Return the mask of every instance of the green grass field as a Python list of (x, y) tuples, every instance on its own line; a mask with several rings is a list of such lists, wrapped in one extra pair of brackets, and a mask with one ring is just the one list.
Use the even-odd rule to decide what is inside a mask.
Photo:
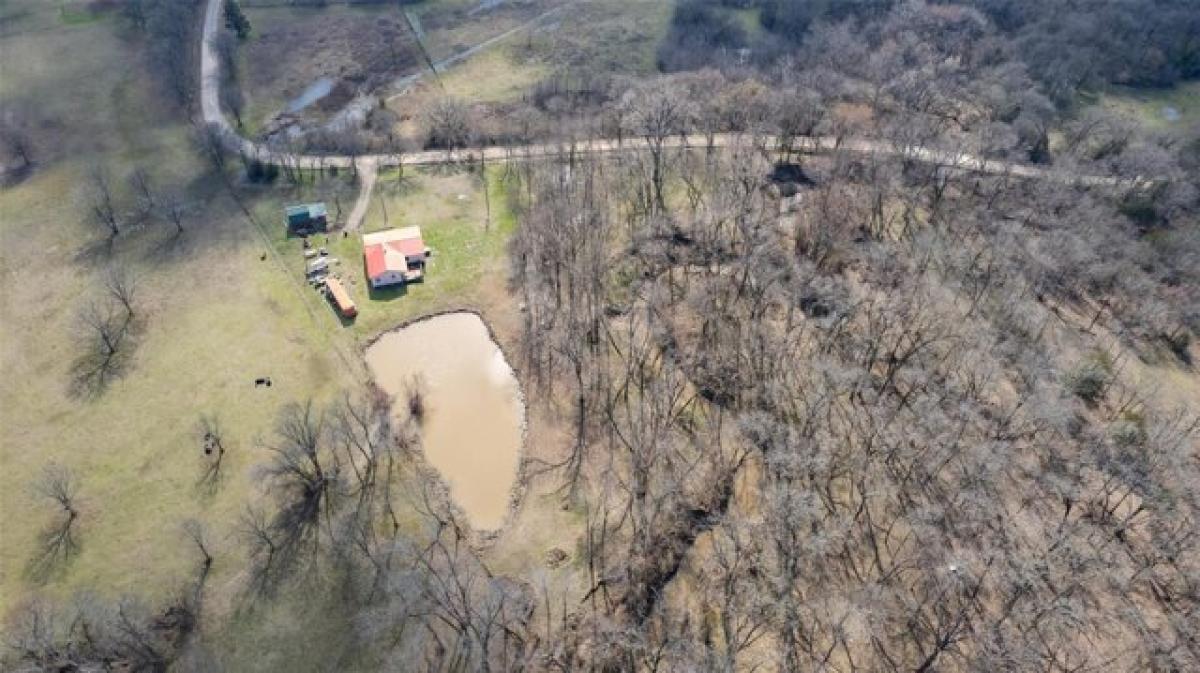
[(657, 49), (668, 29), (674, 3), (651, 0), (584, 0), (559, 17), (551, 27), (537, 32), (529, 39), (518, 42), (527, 45), (532, 52), (544, 54), (543, 58), (557, 67), (578, 73), (585, 72), (637, 75), (644, 75), (657, 71)]
[[(1200, 82), (1185, 82), (1171, 88), (1154, 90), (1144, 89), (1118, 88), (1099, 97), (1097, 103), (1104, 107), (1136, 120), (1148, 128), (1158, 131), (1181, 132), (1200, 124)], [(1175, 114), (1171, 117), (1169, 110), (1173, 110)]]
[[(494, 290), (506, 287), (507, 271), (505, 246), (515, 224), (506, 206), (502, 168), (489, 169), (489, 186), (492, 212), (489, 224), (482, 183), (476, 173), (429, 169), (406, 171), (402, 180), (395, 170), (382, 172), (363, 226), (363, 233), (410, 225), (420, 226), (427, 245), (434, 251), (424, 281), (398, 290), (370, 291), (364, 274), (361, 232), (344, 237), (339, 232), (311, 237), (317, 247), (326, 247), (338, 263), (334, 269), (358, 305), (359, 316), (343, 328), (361, 341), (415, 317), (452, 308), (474, 308), (483, 304)], [(289, 281), (309, 295), (323, 313), (336, 320), (332, 306), (304, 282), (305, 263), (301, 239), (288, 236), (283, 225), (282, 210), (287, 203), (323, 199), (336, 216), (335, 196), (341, 199), (344, 217), (352, 204), (354, 194), (343, 194), (344, 186), (328, 181), (265, 196), (255, 204), (255, 219), (265, 223), (274, 249), (287, 267)]]
[[(58, 7), (46, 4), (20, 19), (31, 31), (0, 37), (0, 96), (31, 101), (53, 122), (54, 134), (39, 138), (36, 169), (26, 181), (0, 190), (0, 259), (5, 273), (0, 326), (0, 425), (7, 435), (0, 445), (0, 539), (0, 614), (36, 595), (63, 598), (85, 588), (107, 597), (129, 594), (157, 602), (191, 575), (195, 562), (179, 528), (184, 518), (206, 521), (221, 548), (232, 550), (235, 518), (260, 491), (248, 472), (266, 456), (257, 439), (268, 435), (281, 405), (298, 399), (327, 396), (356, 380), (340, 354), (353, 351), (320, 312), (302, 301), (279, 267), (259, 257), (268, 247), (188, 147), (189, 130), (176, 112), (161, 104), (133, 46), (119, 38), (117, 21), (57, 22)], [(99, 280), (107, 264), (125, 265), (139, 278), (137, 309), (145, 325), (127, 373), (97, 399), (81, 399), (70, 392), (70, 368), (81, 351), (75, 319), (82, 306), (100, 294)], [(110, 252), (104, 250), (100, 230), (85, 222), (78, 196), (82, 178), (92, 164), (103, 165), (120, 189), (135, 165), (149, 169), (160, 186), (181, 185), (195, 204), (185, 235), (176, 239), (166, 226), (122, 233)], [(31, 487), (44, 465), (52, 461), (71, 468), (79, 483), (81, 552), (40, 584), (26, 573), (39, 533), (55, 512)], [(196, 487), (203, 455), (195, 426), (201, 413), (219, 415), (229, 438), (225, 485), (213, 496)], [(228, 561), (215, 568), (215, 586), (229, 581), (240, 565)], [(71, 57), (70, 44), (88, 43), (88, 58)], [(272, 376), (272, 389), (254, 389), (256, 376)]]
[[(208, 221), (174, 241), (164, 232), (146, 232), (118, 242), (114, 258), (140, 276), (138, 305), (146, 324), (128, 372), (97, 400), (81, 400), (68, 393), (69, 367), (78, 350), (73, 323), (76, 310), (96, 294), (100, 267), (72, 260), (92, 236), (69, 219), (41, 227), (37, 221), (5, 219), (4, 264), (9, 271), (4, 342), (3, 424), (10, 436), (0, 456), (2, 503), (8, 522), (1, 558), (5, 601), (32, 590), (23, 573), (38, 531), (52, 511), (30, 492), (29, 485), (48, 460), (69, 466), (78, 477), (83, 505), (82, 552), (46, 589), (62, 594), (89, 586), (103, 592), (153, 595), (179, 581), (193, 561), (180, 541), (179, 522), (192, 517), (208, 522), (217, 538), (228, 538), (235, 517), (257, 493), (248, 469), (266, 457), (256, 438), (266, 435), (280, 406), (296, 399), (327, 396), (351, 379), (319, 317), (308, 313), (269, 262), (259, 262), (260, 242), (228, 201), (209, 204)], [(195, 486), (203, 464), (195, 423), (203, 413), (219, 415), (230, 441), (225, 486), (213, 497)], [(13, 195), (47, 188), (54, 175), (45, 175), (0, 198), (6, 213)], [(272, 376), (274, 387), (257, 390), (251, 381), (258, 376)]]
[(506, 103), (518, 99), (552, 71), (549, 62), (539, 54), (523, 54), (520, 46), (512, 44), (503, 44), (481, 52), (442, 75), (442, 90), (449, 96), (478, 103)]
[[(319, 77), (354, 80), (353, 87), (368, 74), (383, 84), (399, 76), (427, 70), (403, 14), (393, 5), (332, 5), (325, 7), (300, 7), (277, 5), (245, 9), (254, 31), (239, 52), (246, 105), (245, 121), (250, 132), (261, 131), (262, 124)], [(523, 23), (560, 0), (546, 0), (518, 5), (501, 5), (488, 12), (472, 12), (479, 4), (471, 0), (430, 0), (408, 8), (421, 22), (426, 47), (434, 61), (444, 59)], [(525, 86), (529, 74), (507, 77), (508, 59), (497, 60), (484, 51), (474, 69), (483, 76), (469, 80), (481, 90), (473, 92), (456, 89), (456, 95), (481, 96), (480, 100), (510, 96), (513, 86)], [(490, 64), (491, 69), (480, 72), (478, 68)], [(317, 114), (311, 107), (305, 115)]]
[[(577, 76), (583, 73), (644, 74), (656, 70), (656, 50), (668, 27), (672, 5), (654, 0), (581, 0), (538, 26), (514, 36), (476, 54), (441, 75), (441, 86), (422, 88), (392, 106), (408, 115), (417, 112), (429, 96), (445, 93), (473, 103), (507, 103), (518, 99), (547, 76), (561, 70)], [(313, 25), (360, 24), (364, 41), (380, 39), (371, 30), (372, 18), (393, 10), (376, 7), (331, 6), (321, 9), (279, 6), (247, 8), (255, 32), (241, 51), (247, 128), (252, 133), (307, 85), (321, 76), (335, 77), (351, 65), (345, 45), (338, 46), (340, 30), (333, 30), (309, 48), (283, 53), (278, 45), (265, 45), (263, 35)], [(536, 13), (562, 3), (542, 2), (515, 12), (503, 7), (488, 12), (468, 13), (474, 2), (439, 0), (423, 3), (413, 8), (427, 28), (425, 42), (432, 58), (441, 60), (519, 25)], [(748, 26), (756, 24), (756, 13), (744, 10), (737, 15)], [(408, 70), (421, 73), (428, 68), (417, 62)]]
[[(197, 556), (180, 529), (184, 519), (197, 518), (209, 529), (215, 557), (206, 612), (218, 625), (208, 633), (228, 670), (249, 670), (250, 659), (261, 669), (330, 670), (343, 663), (346, 625), (320, 606), (307, 621), (294, 615), (313, 606), (306, 596), (289, 596), (246, 612), (237, 600), (246, 565), (237, 523), (244, 508), (265, 496), (253, 470), (270, 456), (265, 446), (282, 406), (309, 398), (322, 401), (364, 380), (360, 345), (383, 330), (430, 312), (460, 308), (482, 310), (513, 349), (520, 322), (507, 291), (507, 245), (516, 221), (507, 208), (505, 169), (489, 167), (486, 183), (474, 172), (445, 169), (384, 171), (363, 227), (366, 231), (418, 224), (434, 252), (424, 284), (372, 297), (366, 290), (359, 235), (329, 242), (361, 310), (358, 320), (345, 325), (320, 295), (304, 283), (301, 244), (284, 233), (281, 208), (291, 202), (321, 199), (349, 211), (358, 188), (346, 173), (296, 187), (282, 178), (272, 186), (237, 188), (251, 218), (192, 149), (183, 113), (163, 103), (135, 45), (122, 37), (121, 21), (109, 14), (95, 21), (63, 21), (57, 4), (11, 3), (2, 8), (0, 97), (25, 99), (52, 122), (39, 141), (35, 170), (25, 181), (0, 189), (0, 317), (0, 425), (6, 433), (0, 448), (0, 619), (34, 597), (63, 601), (84, 590), (108, 599), (131, 595), (156, 608), (195, 575)], [(142, 328), (128, 370), (100, 396), (88, 399), (72, 394), (70, 370), (82, 351), (76, 319), (82, 307), (100, 296), (101, 278), (110, 263), (126, 267), (138, 277), (137, 311)], [(149, 170), (157, 187), (182, 189), (193, 209), (182, 237), (161, 224), (124, 231), (109, 250), (100, 229), (86, 221), (81, 194), (84, 177), (94, 164), (106, 168), (124, 205), (130, 201), (126, 179), (137, 166)], [(79, 484), (79, 553), (41, 581), (28, 572), (41, 532), (55, 517), (55, 507), (34, 492), (33, 483), (49, 462), (71, 468)], [(554, 498), (531, 498), (521, 519), (498, 543), (493, 557), (500, 568), (515, 568), (536, 562), (549, 544), (571, 547), (562, 522), (571, 519)], [(198, 422), (202, 413), (219, 416), (226, 435), (225, 479), (215, 493), (197, 486), (204, 466)], [(272, 388), (255, 388), (253, 379), (270, 375)], [(75, 58), (78, 43), (88, 44), (88, 58)]]

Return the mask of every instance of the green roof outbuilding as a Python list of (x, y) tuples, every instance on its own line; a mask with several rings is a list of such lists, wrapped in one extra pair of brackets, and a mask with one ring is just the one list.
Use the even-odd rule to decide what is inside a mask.
[(293, 205), (285, 208), (285, 214), (289, 228), (315, 228), (324, 228), (327, 220), (327, 208), (323, 202)]

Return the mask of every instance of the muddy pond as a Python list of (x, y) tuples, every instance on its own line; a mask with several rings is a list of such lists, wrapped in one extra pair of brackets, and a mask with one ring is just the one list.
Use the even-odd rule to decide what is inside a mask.
[(427, 461), (438, 470), (450, 488), (450, 495), (467, 516), (474, 529), (493, 530), (501, 526), (507, 513), (511, 489), (517, 476), (525, 420), (523, 403), (516, 375), (481, 319), (473, 313), (457, 312), (429, 318), (385, 334), (366, 350), (366, 361), (377, 384), (395, 399), (396, 417), (406, 417), (409, 383), (419, 378), (423, 392), (424, 412), (421, 424), (422, 445)]
[(296, 113), (301, 111), (321, 99), (330, 94), (334, 88), (335, 82), (332, 78), (322, 77), (317, 80), (310, 85), (298, 96), (287, 104), (285, 111), (289, 113)]

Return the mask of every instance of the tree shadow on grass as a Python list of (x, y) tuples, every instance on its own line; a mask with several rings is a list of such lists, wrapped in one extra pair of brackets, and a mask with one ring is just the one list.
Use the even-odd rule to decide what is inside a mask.
[(376, 189), (391, 197), (403, 197), (412, 195), (418, 193), (422, 190), (422, 186), (416, 175), (406, 172), (403, 176), (388, 177), (380, 176), (376, 184)]
[(44, 584), (57, 577), (61, 577), (69, 566), (71, 561), (78, 556), (82, 548), (74, 527), (76, 519), (69, 515), (64, 515), (39, 533), (37, 539), (37, 550), (26, 566), (25, 573), (28, 579), (37, 584)]
[(201, 497), (210, 500), (220, 491), (225, 479), (225, 474), (223, 466), (225, 455), (228, 451), (225, 437), (220, 420), (214, 415), (203, 415), (198, 423), (196, 434), (200, 436), (204, 455), (202, 462), (202, 471), (195, 484), (196, 491)]
[(77, 359), (72, 366), (69, 393), (76, 400), (94, 400), (102, 396), (113, 383), (124, 375), (128, 368), (129, 356), (122, 354), (108, 358), (97, 354), (87, 354)]
[(72, 473), (68, 468), (52, 463), (45, 466), (41, 475), (34, 484), (34, 493), (52, 502), (56, 507), (56, 517), (38, 536), (35, 554), (29, 561), (26, 570), (27, 577), (38, 583), (43, 583), (63, 571), (71, 560), (77, 556), (80, 550), (80, 544), (76, 536), (76, 527), (79, 517), (77, 502), (77, 483)]
[(31, 162), (27, 162), (18, 167), (5, 170), (0, 170), (0, 187), (5, 188), (12, 188), (23, 182), (33, 175), (35, 164)]
[(408, 293), (408, 289), (407, 284), (402, 284), (381, 288), (375, 288), (368, 283), (368, 296), (371, 302), (389, 302), (404, 298)]
[(84, 242), (75, 253), (74, 260), (77, 264), (90, 267), (99, 267), (111, 263), (116, 245), (116, 239), (109, 237), (103, 237)]
[(93, 400), (104, 394), (113, 383), (125, 375), (131, 366), (142, 326), (138, 320), (115, 316), (103, 309), (86, 309), (80, 319), (79, 336), (81, 352), (71, 364), (68, 391), (71, 397), (80, 400)]
[(421, 167), (421, 172), (427, 175), (438, 177), (448, 177), (466, 174), (470, 174), (476, 171), (478, 167), (478, 159), (476, 158), (469, 162), (465, 160), (451, 163), (451, 162), (426, 166)]

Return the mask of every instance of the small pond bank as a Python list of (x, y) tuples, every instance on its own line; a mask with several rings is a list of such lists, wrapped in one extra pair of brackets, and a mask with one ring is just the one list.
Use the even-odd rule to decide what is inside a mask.
[(484, 532), (501, 528), (508, 513), (511, 493), (517, 478), (524, 434), (525, 408), (516, 375), (480, 317), (470, 312), (453, 312), (426, 318), (382, 335), (366, 349), (366, 362), (377, 384), (395, 399), (397, 417), (407, 415), (408, 391), (413, 381), (419, 381), (423, 396), (422, 444), (428, 463), (440, 472), (455, 503), (462, 509), (473, 527)]

